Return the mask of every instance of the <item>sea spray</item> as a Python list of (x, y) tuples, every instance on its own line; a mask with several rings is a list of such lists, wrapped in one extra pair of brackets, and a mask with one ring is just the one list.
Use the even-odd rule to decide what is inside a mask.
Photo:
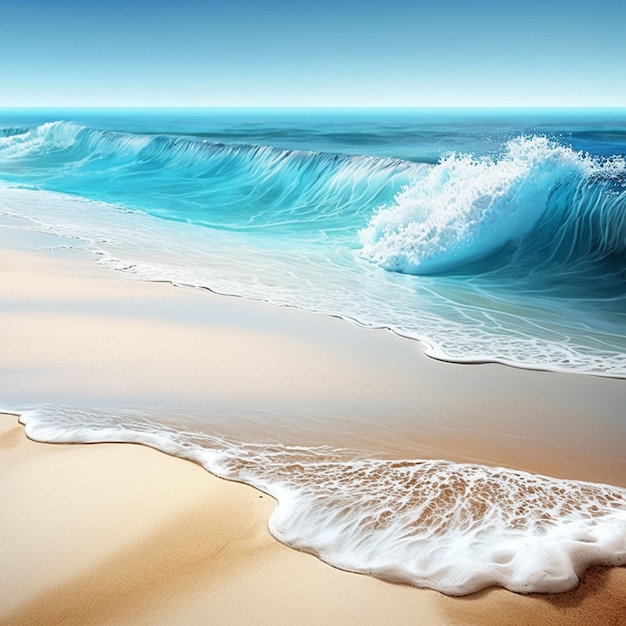
[[(622, 159), (595, 159), (559, 145), (544, 136), (518, 138), (508, 142), (502, 156), (477, 158), (472, 155), (452, 154), (444, 159), (424, 176), (405, 186), (392, 203), (377, 212), (362, 232), (363, 256), (390, 270), (419, 274), (454, 272), (473, 262), (490, 259), (508, 245), (518, 253), (516, 270), (522, 274), (534, 249), (550, 244), (553, 257), (560, 256), (560, 262), (585, 263), (594, 255), (606, 257), (626, 252), (626, 162)], [(544, 257), (527, 270), (535, 273), (550, 266)], [(489, 269), (498, 269), (493, 262)], [(503, 265), (509, 260), (503, 255)]]
[(565, 591), (575, 587), (585, 569), (593, 565), (626, 565), (626, 488), (553, 478), (510, 469), (437, 460), (379, 460), (342, 449), (246, 443), (179, 426), (173, 422), (159, 423), (140, 411), (110, 411), (48, 406), (23, 411), (20, 419), (32, 439), (49, 442), (138, 442), (199, 463), (216, 475), (252, 485), (276, 497), (279, 505), (269, 521), (270, 532), (287, 545), (313, 553), (333, 566), (390, 580), (434, 589), (450, 595), (465, 595), (495, 584), (520, 593)]

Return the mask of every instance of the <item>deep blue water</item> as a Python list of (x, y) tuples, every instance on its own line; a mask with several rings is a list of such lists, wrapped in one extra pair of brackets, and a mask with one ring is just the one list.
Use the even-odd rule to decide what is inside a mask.
[[(626, 110), (0, 110), (0, 212), (29, 218), (39, 227), (79, 238), (102, 254), (105, 262), (144, 277), (209, 287), (214, 290), (347, 317), (367, 326), (386, 327), (422, 341), (430, 355), (454, 361), (495, 361), (526, 367), (618, 376), (626, 376)], [(37, 190), (37, 202), (16, 199), (14, 186)]]

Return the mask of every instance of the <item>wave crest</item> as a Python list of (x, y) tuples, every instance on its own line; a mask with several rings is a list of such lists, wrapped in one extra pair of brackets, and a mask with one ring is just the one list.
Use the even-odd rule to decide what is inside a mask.
[(72, 122), (51, 122), (15, 136), (0, 138), (0, 162), (10, 174), (12, 182), (28, 182), (50, 191), (68, 192), (104, 202), (118, 203), (162, 218), (193, 223), (216, 228), (242, 231), (264, 229), (312, 231), (350, 229), (354, 232), (356, 216), (367, 216), (379, 203), (390, 201), (398, 190), (425, 165), (378, 157), (286, 150), (269, 146), (214, 143), (205, 138), (158, 135), (144, 135), (91, 129)]
[(625, 186), (626, 164), (623, 158), (597, 159), (562, 146), (544, 136), (522, 136), (508, 142), (503, 153), (497, 158), (452, 154), (400, 191), (392, 204), (379, 210), (361, 234), (363, 256), (389, 270), (413, 274), (429, 274), (453, 271), (468, 264), (491, 258), (507, 246), (527, 252), (553, 244), (559, 251), (552, 250), (546, 255), (565, 263), (583, 253), (605, 256), (626, 250), (626, 195)]

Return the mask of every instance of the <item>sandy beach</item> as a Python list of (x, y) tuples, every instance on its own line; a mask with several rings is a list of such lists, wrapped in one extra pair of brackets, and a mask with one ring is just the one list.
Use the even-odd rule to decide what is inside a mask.
[(252, 488), (218, 479), (195, 464), (140, 446), (127, 444), (55, 445), (29, 441), (17, 419), (19, 412), (41, 404), (93, 406), (105, 409), (140, 406), (158, 412), (221, 410), (226, 416), (251, 410), (315, 416), (299, 424), (277, 421), (241, 421), (250, 434), (261, 434), (271, 425), (284, 441), (342, 446), (349, 439), (361, 450), (399, 458), (440, 458), (512, 467), (560, 477), (626, 486), (625, 426), (620, 418), (626, 405), (625, 381), (519, 370), (495, 365), (459, 366), (423, 358), (417, 344), (381, 330), (365, 330), (340, 320), (164, 284), (134, 281), (96, 265), (88, 253), (58, 247), (62, 240), (21, 230), (15, 222), (0, 227), (0, 336), (0, 410), (0, 498), (5, 512), (0, 518), (0, 624), (104, 623), (449, 624), (622, 624), (626, 615), (626, 568), (593, 568), (575, 590), (563, 594), (523, 596), (495, 588), (459, 599), (337, 570), (314, 557), (282, 546), (266, 529), (275, 502)]
[(0, 497), (6, 509), (0, 522), (1, 581), (0, 624), (170, 623), (349, 624), (621, 624), (626, 610), (626, 569), (598, 569), (588, 572), (578, 589), (564, 594), (522, 596), (502, 590), (489, 590), (464, 598), (451, 598), (432, 591), (397, 585), (335, 569), (313, 557), (287, 548), (272, 538), (265, 526), (274, 501), (249, 487), (215, 478), (198, 466), (140, 446), (124, 444), (58, 445), (34, 443), (26, 439), (15, 416), (3, 415), (0, 424)]

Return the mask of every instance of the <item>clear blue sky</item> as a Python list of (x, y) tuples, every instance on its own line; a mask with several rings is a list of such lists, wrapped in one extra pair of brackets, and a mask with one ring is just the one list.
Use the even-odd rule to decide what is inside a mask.
[(309, 0), (137, 1), (129, 0), (0, 0), (0, 106), (557, 106), (626, 106), (626, 0), (507, 2), (503, 0), (387, 0)]

